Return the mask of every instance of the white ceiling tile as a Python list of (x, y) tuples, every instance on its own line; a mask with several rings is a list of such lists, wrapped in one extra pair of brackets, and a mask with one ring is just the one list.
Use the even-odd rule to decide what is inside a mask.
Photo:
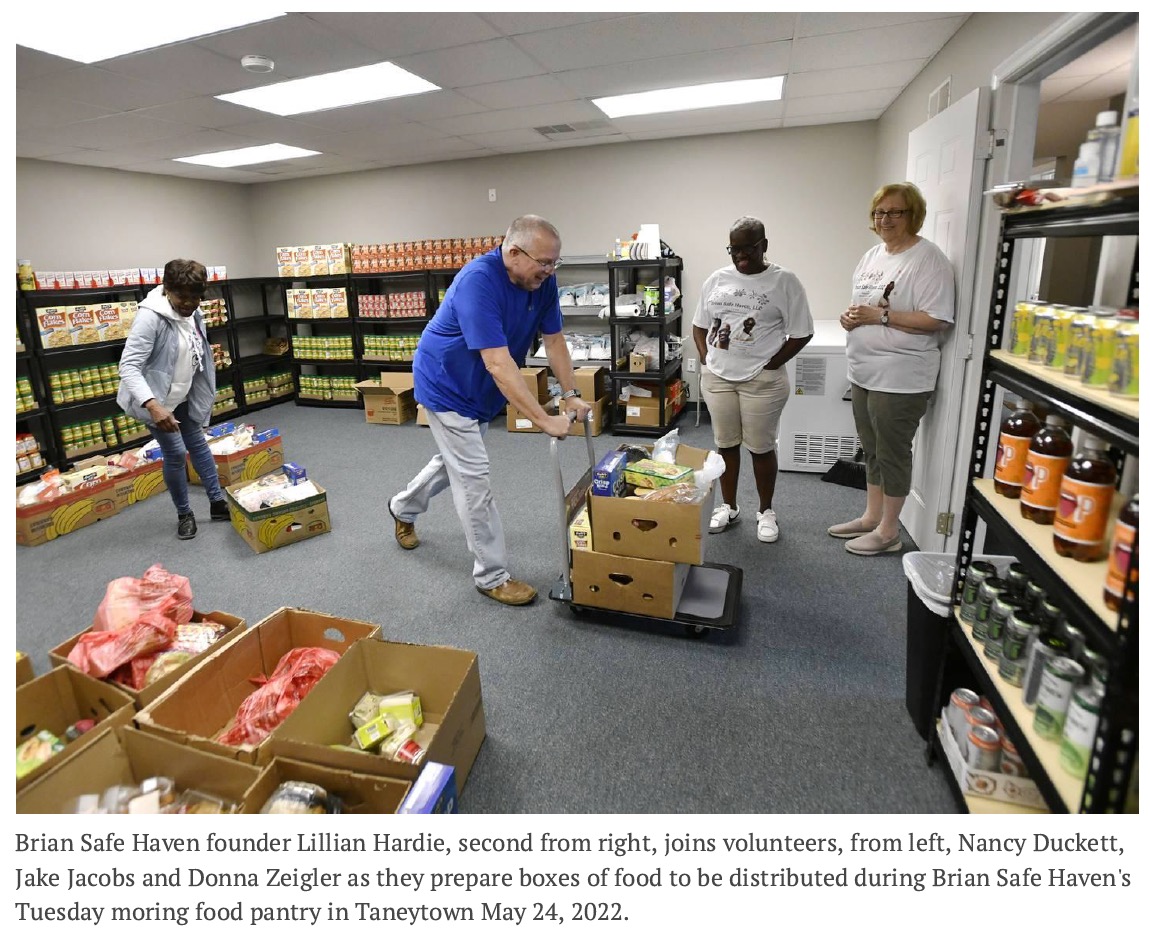
[(275, 142), (321, 151), (330, 138), (339, 136), (338, 132), (320, 127), (298, 119), (268, 115), (261, 115), (259, 119), (248, 123), (227, 128), (228, 133), (241, 138), (246, 138), (250, 141), (242, 145), (251, 145), (262, 142)]
[(75, 61), (17, 45), (15, 49), (16, 79), (16, 87), (24, 87), (36, 80), (51, 74), (77, 69), (78, 65)]
[(505, 38), (481, 43), (395, 58), (394, 63), (443, 88), (457, 88), (542, 74), (547, 71)]
[(134, 158), (129, 152), (116, 152), (98, 149), (80, 149), (70, 153), (55, 155), (50, 161), (107, 168), (120, 168), (146, 161), (139, 158)]
[(523, 128), (464, 135), (462, 138), (477, 145), (497, 149), (513, 148), (519, 145), (531, 145), (550, 142), (534, 129)]
[(786, 83), (785, 96), (788, 100), (805, 97), (834, 94), (846, 89), (857, 91), (891, 88), (901, 91), (919, 72), (928, 63), (926, 58), (850, 68), (833, 69), (797, 73), (789, 76)]
[[(926, 20), (953, 17), (955, 13), (937, 13), (917, 12), (895, 13), (838, 13), (803, 13), (799, 15), (795, 38), (810, 37), (876, 28), (883, 28), (914, 23)], [(960, 14), (964, 19), (970, 14)]]
[[(1124, 94), (1127, 90), (1129, 78), (1129, 68), (1121, 68), (1085, 81), (1081, 81), (1077, 87), (1069, 91), (1059, 99), (1064, 102), (1075, 101), (1097, 101), (1104, 103), (1110, 98)], [(1101, 111), (1108, 108), (1100, 107)]]
[(622, 134), (567, 141), (548, 141), (541, 144), (532, 144), (516, 147), (515, 152), (544, 152), (550, 150), (580, 148), (590, 146), (605, 145), (629, 142), (629, 136)]
[(898, 89), (878, 89), (869, 91), (851, 92), (794, 99), (787, 102), (785, 115), (787, 118), (813, 116), (824, 114), (882, 111), (894, 100), (898, 93)]
[(268, 77), (254, 74), (244, 70), (237, 59), (230, 58), (193, 44), (183, 44), (156, 49), (124, 56), (99, 63), (100, 68), (111, 73), (143, 81), (179, 87), (187, 96), (219, 94), (263, 85)]
[(261, 113), (239, 105), (208, 96), (188, 99), (131, 111), (136, 115), (182, 124), (189, 128), (200, 128), (219, 129), (251, 122), (259, 117)]
[(155, 81), (143, 81), (118, 75), (93, 66), (85, 66), (44, 76), (28, 88), (39, 93), (109, 108), (119, 112), (195, 97), (195, 93), (182, 91), (170, 83)]
[(783, 122), (783, 126), (788, 128), (793, 127), (820, 125), (838, 123), (849, 123), (878, 120), (883, 115), (883, 110), (876, 109), (871, 111), (853, 111), (841, 113), (795, 116), (788, 116)]
[(16, 126), (18, 131), (69, 123), (114, 114), (113, 110), (103, 107), (67, 100), (52, 96), (40, 94), (35, 91), (16, 89)]
[(617, 64), (562, 72), (555, 77), (573, 91), (586, 97), (594, 97), (749, 78), (770, 77), (786, 73), (790, 57), (790, 42), (774, 42), (719, 51), (694, 53), (642, 61), (623, 61)]
[(27, 140), (17, 140), (15, 146), (15, 154), (17, 158), (46, 159), (52, 159), (57, 155), (75, 152), (80, 148), (62, 144), (38, 143)]
[(693, 136), (712, 135), (719, 136), (731, 133), (754, 132), (779, 128), (784, 124), (780, 118), (766, 121), (750, 123), (735, 123), (710, 126), (696, 126), (685, 131), (669, 127), (660, 129), (653, 129), (641, 131), (631, 131), (627, 135), (631, 140), (672, 139), (683, 136)]
[(364, 104), (350, 107), (338, 108), (300, 115), (300, 119), (313, 125), (338, 131), (354, 131), (364, 127), (383, 126), (414, 121), (427, 121), (483, 112), (485, 107), (454, 91), (443, 90)]
[(486, 12), (481, 14), (484, 20), (492, 24), (502, 35), (511, 36), (575, 25), (601, 20), (616, 19), (632, 14), (625, 12), (601, 13), (564, 13)]
[(486, 112), (487, 113), (432, 121), (428, 124), (449, 134), (474, 134), (504, 130), (567, 123), (604, 120), (604, 115), (599, 109), (585, 102), (578, 101)]
[(965, 16), (953, 16), (905, 25), (800, 39), (795, 39), (792, 71), (797, 72), (878, 64), (905, 59), (932, 58), (953, 35), (965, 20)]
[(460, 91), (462, 95), (488, 108), (495, 109), (528, 106), (574, 100), (581, 96), (550, 74), (468, 87)]
[(143, 158), (158, 158), (169, 159), (244, 148), (252, 145), (253, 139), (213, 129), (204, 129), (191, 133), (186, 133), (175, 137), (136, 144), (132, 146), (133, 153)]
[(478, 14), (455, 12), (416, 13), (412, 12), (384, 13), (367, 13), (345, 12), (320, 13), (310, 12), (306, 16), (334, 32), (353, 39), (357, 42), (374, 50), (386, 59), (500, 38), (501, 33)]
[(186, 133), (185, 129), (178, 125), (135, 116), (131, 114), (115, 114), (110, 116), (63, 125), (36, 128), (21, 135), (28, 140), (54, 143), (58, 142), (93, 149), (122, 149), (131, 144), (174, 137)]
[(437, 130), (418, 124), (393, 124), (387, 128), (371, 129), (343, 133), (331, 141), (331, 152), (340, 154), (347, 158), (374, 159), (384, 154), (411, 152), (417, 153), (423, 150), (430, 141), (443, 139), (446, 135)]

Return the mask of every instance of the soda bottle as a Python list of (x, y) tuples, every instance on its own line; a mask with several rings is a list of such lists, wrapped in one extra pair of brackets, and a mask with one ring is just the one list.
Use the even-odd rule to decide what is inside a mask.
[[(1123, 591), (1134, 550), (1134, 543), (1137, 532), (1139, 506), (1137, 493), (1124, 506), (1117, 517), (1111, 549), (1107, 576), (1105, 581), (1103, 598), (1107, 607), (1114, 611), (1118, 611), (1121, 605)], [(1136, 592), (1127, 592), (1127, 598), (1132, 601), (1136, 601)], [(1131, 585), (1137, 581), (1137, 569), (1131, 575)]]
[(1073, 444), (1065, 428), (1071, 424), (1066, 418), (1055, 414), (1048, 415), (1044, 425), (1033, 437), (1028, 448), (1020, 501), (1020, 510), (1023, 518), (1045, 525), (1052, 525), (1058, 508), (1062, 477), (1073, 455)]
[(1058, 507), (1054, 522), (1054, 548), (1058, 555), (1086, 562), (1098, 561), (1106, 557), (1106, 532), (1118, 471), (1108, 456), (1106, 443), (1098, 437), (1083, 433), (1079, 447), (1079, 451), (1067, 466), (1061, 481)]
[(993, 483), (996, 493), (1011, 499), (1017, 499), (1021, 496), (1028, 450), (1031, 440), (1042, 426), (1034, 413), (1031, 402), (1009, 393), (1004, 399), (1004, 405), (1009, 406), (1013, 403), (1013, 410), (1006, 410), (1006, 415), (1002, 422), (996, 457)]

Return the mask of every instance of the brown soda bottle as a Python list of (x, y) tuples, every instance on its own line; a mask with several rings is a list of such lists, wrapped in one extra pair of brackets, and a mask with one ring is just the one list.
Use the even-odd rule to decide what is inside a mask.
[(1053, 545), (1058, 555), (1086, 562), (1098, 561), (1107, 557), (1106, 532), (1117, 479), (1117, 469), (1108, 456), (1106, 443), (1098, 437), (1083, 432), (1078, 452), (1069, 463), (1061, 481), (1058, 511), (1054, 520)]
[(1066, 418), (1055, 414), (1049, 414), (1044, 425), (1033, 437), (1028, 448), (1020, 501), (1020, 510), (1023, 518), (1044, 525), (1052, 524), (1058, 509), (1062, 477), (1073, 455), (1073, 444), (1066, 429), (1070, 424)]
[(1030, 401), (1012, 394), (1005, 394), (1004, 407), (1014, 407), (1007, 410), (1002, 424), (998, 443), (993, 480), (994, 488), (998, 494), (1011, 499), (1018, 499), (1021, 495), (1029, 446), (1032, 439), (1042, 426)]
[[(1103, 597), (1107, 607), (1114, 611), (1119, 611), (1121, 604), (1123, 591), (1132, 557), (1136, 558), (1134, 543), (1137, 532), (1139, 507), (1138, 497), (1136, 493), (1123, 507), (1117, 517), (1110, 554), (1108, 573), (1105, 581)], [(1137, 591), (1131, 591), (1126, 593), (1129, 601), (1137, 601)], [(1137, 569), (1131, 573), (1131, 585), (1137, 582)], [(1131, 610), (1136, 614), (1137, 606)]]

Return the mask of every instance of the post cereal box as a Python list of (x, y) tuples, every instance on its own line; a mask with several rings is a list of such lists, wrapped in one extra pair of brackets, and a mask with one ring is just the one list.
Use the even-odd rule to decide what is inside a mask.
[(96, 343), (101, 340), (96, 320), (96, 307), (88, 305), (71, 306), (67, 310), (68, 323), (72, 334), (72, 345), (79, 345)]
[(135, 300), (126, 300), (119, 303), (120, 322), (125, 338), (130, 331), (136, 315), (138, 306)]
[(313, 317), (311, 297), (311, 291), (306, 289), (288, 289), (286, 295), (289, 317), (294, 318), (307, 319)]
[(99, 335), (97, 341), (108, 341), (126, 338), (127, 332), (121, 322), (119, 303), (103, 303), (94, 307), (97, 331)]
[(294, 248), (295, 276), (311, 276), (313, 271), (310, 246), (297, 246)]
[(315, 289), (311, 290), (312, 317), (318, 319), (324, 319), (331, 318), (330, 297), (330, 293), (328, 289)]
[(330, 298), (330, 318), (347, 318), (349, 314), (346, 288), (342, 287), (335, 287), (329, 290)]
[(331, 274), (346, 274), (348, 271), (348, 262), (347, 245), (343, 244), (331, 244), (327, 246), (327, 252), (328, 272)]
[(293, 276), (296, 272), (295, 267), (294, 247), (277, 247), (276, 251), (278, 274), (281, 277)]
[(310, 250), (312, 269), (312, 275), (328, 275), (329, 270), (327, 245), (313, 245)]
[(41, 307), (36, 311), (41, 342), (41, 346), (46, 349), (68, 347), (72, 346), (72, 336), (68, 326), (67, 318), (64, 307)]

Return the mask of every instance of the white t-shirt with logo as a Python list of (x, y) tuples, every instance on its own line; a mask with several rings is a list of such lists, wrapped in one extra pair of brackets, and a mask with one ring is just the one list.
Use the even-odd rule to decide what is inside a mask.
[[(937, 246), (921, 238), (914, 246), (898, 254), (888, 254), (884, 244), (876, 245), (863, 256), (852, 277), (852, 305), (880, 305), (885, 294), (891, 311), (922, 311), (941, 321), (953, 322), (955, 309), (954, 271), (947, 257)], [(845, 342), (849, 381), (866, 389), (894, 393), (916, 393), (933, 391), (936, 383), (941, 359), (940, 348), (946, 333), (912, 334), (883, 325), (864, 325), (849, 331)]]
[(719, 269), (704, 282), (693, 324), (707, 330), (707, 368), (715, 375), (732, 382), (742, 382), (756, 377), (789, 337), (801, 338), (813, 335), (814, 327), (805, 290), (794, 273), (772, 262), (762, 273), (742, 274), (732, 265)]

